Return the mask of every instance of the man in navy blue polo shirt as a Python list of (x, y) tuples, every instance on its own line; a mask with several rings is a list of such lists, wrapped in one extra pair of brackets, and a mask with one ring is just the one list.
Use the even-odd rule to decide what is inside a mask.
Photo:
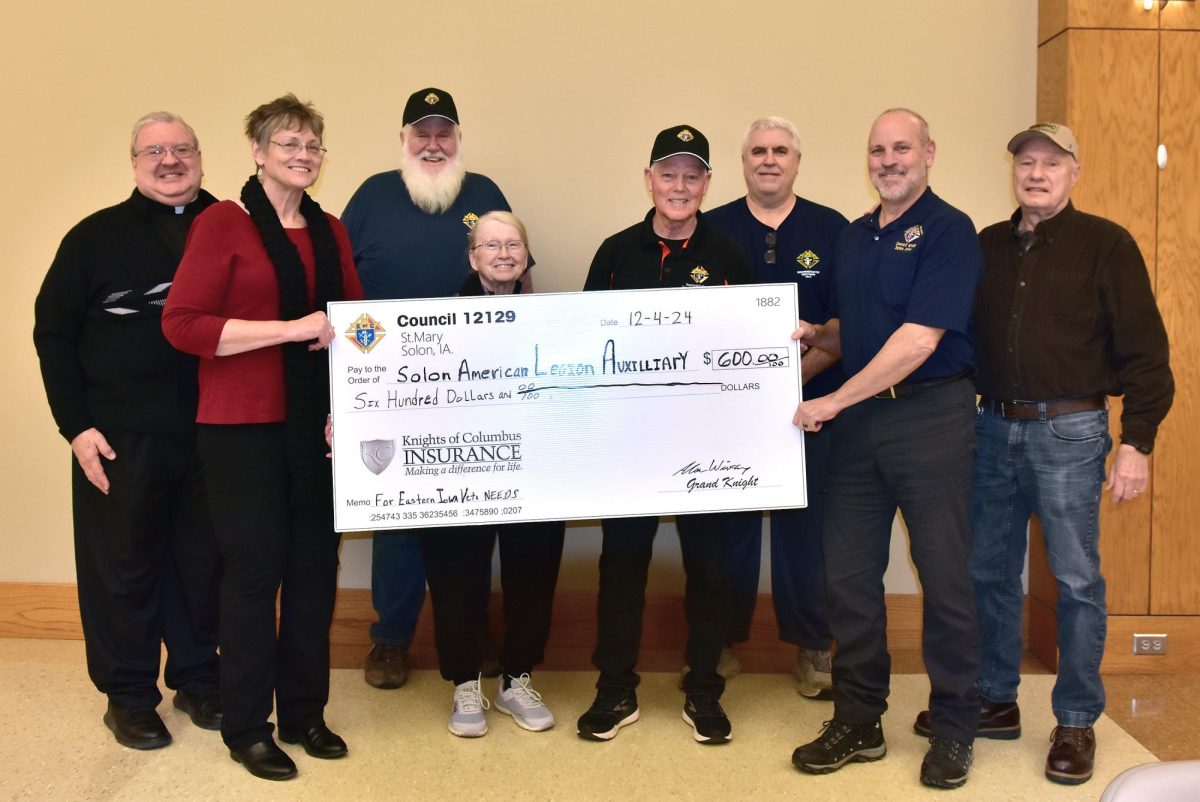
[(801, 320), (795, 336), (805, 344), (841, 354), (847, 381), (835, 392), (801, 403), (793, 421), (806, 431), (818, 431), (837, 416), (828, 475), (824, 540), (831, 629), (839, 647), (833, 659), (834, 716), (817, 739), (794, 750), (793, 764), (809, 773), (829, 773), (852, 761), (874, 761), (887, 754), (880, 719), (887, 706), (890, 666), (883, 581), (895, 512), (899, 507), (909, 531), (910, 552), (924, 590), (923, 652), (931, 686), (932, 743), (920, 769), (921, 782), (936, 787), (957, 788), (967, 780), (979, 716), (979, 699), (975, 687), (980, 659), (975, 605), (967, 568), (970, 549), (969, 500), (974, 441), (973, 347), (967, 332), (973, 296), (984, 263), (971, 219), (938, 198), (927, 185), (936, 150), (924, 118), (907, 109), (890, 109), (875, 120), (868, 142), (868, 170), (881, 201), (879, 207), (850, 225), (839, 239), (835, 305), (838, 315), (821, 327)]
[[(709, 224), (736, 240), (754, 267), (757, 282), (796, 283), (800, 318), (818, 324), (830, 320), (837, 237), (849, 222), (840, 212), (797, 196), (793, 191), (801, 159), (799, 134), (792, 122), (780, 117), (763, 117), (750, 125), (742, 146), (742, 164), (748, 195), (706, 213)], [(772, 596), (781, 640), (798, 646), (794, 674), (799, 692), (807, 698), (830, 699), (830, 633), (827, 619), (822, 546), (823, 496), (832, 427), (805, 434), (805, 449), (808, 508), (770, 512)], [(733, 600), (727, 645), (747, 641), (758, 590), (761, 555), (762, 512), (729, 514), (729, 569)], [(836, 356), (817, 348), (808, 348), (801, 360), (805, 396), (819, 397), (835, 390), (844, 379)], [(738, 661), (727, 649), (718, 668), (728, 678)]]
[[(462, 161), (460, 121), (455, 102), (447, 91), (431, 87), (412, 92), (402, 112), (401, 167), (370, 176), (352, 196), (342, 215), (352, 245), (355, 265), (368, 300), (453, 296), (472, 271), (467, 259), (466, 238), (478, 219), (489, 211), (512, 211), (500, 188), (485, 175), (465, 171)], [(425, 576), (419, 538), (410, 531), (379, 532), (373, 537), (372, 604), (380, 619), (370, 626), (371, 648), (364, 661), (364, 680), (376, 688), (393, 689), (402, 686), (408, 677), (407, 654), (425, 596)], [(523, 291), (533, 289), (528, 271), (522, 279)]]

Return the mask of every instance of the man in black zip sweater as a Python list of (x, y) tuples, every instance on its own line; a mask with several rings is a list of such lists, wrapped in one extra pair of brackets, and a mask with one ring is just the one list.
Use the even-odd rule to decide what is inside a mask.
[(136, 187), (127, 200), (86, 217), (64, 237), (35, 302), (34, 338), (48, 400), (59, 431), (72, 447), (72, 497), (78, 592), (90, 678), (109, 701), (103, 721), (123, 746), (149, 750), (168, 745), (172, 736), (155, 710), (162, 697), (157, 687), (161, 644), (167, 644), (166, 684), (177, 691), (173, 704), (204, 729), (219, 729), (221, 716), (217, 679), (217, 556), (209, 525), (201, 470), (194, 451), (197, 382), (195, 358), (173, 350), (162, 334), (159, 318), (193, 219), (217, 199), (201, 189), (201, 156), (194, 130), (176, 115), (158, 111), (139, 119), (132, 130), (131, 159)]
[[(707, 224), (698, 210), (711, 180), (708, 140), (694, 127), (681, 124), (658, 133), (644, 177), (654, 205), (643, 221), (604, 240), (594, 258), (583, 290), (640, 289), (660, 287), (699, 287), (752, 283), (754, 273), (737, 243)], [(597, 645), (592, 660), (600, 671), (595, 702), (579, 720), (577, 731), (582, 738), (602, 741), (614, 738), (620, 728), (638, 720), (636, 668), (648, 567), (659, 521), (657, 517), (604, 518), (598, 601)], [(686, 575), (685, 609), (688, 630), (683, 720), (692, 727), (696, 742), (721, 745), (732, 739), (731, 726), (719, 702), (725, 679), (716, 672), (728, 627), (730, 596), (724, 540), (727, 523), (726, 514), (694, 514), (675, 517)]]

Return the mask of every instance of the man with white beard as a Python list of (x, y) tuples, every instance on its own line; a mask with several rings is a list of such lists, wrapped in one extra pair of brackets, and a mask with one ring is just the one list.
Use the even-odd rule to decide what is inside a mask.
[[(512, 209), (497, 185), (484, 175), (467, 172), (462, 164), (459, 116), (451, 94), (431, 86), (411, 94), (403, 111), (401, 168), (370, 176), (353, 195), (342, 216), (352, 244), (355, 262), (367, 300), (453, 296), (471, 271), (466, 250), (466, 235), (485, 212)], [(373, 539), (372, 603), (380, 619), (370, 627), (372, 647), (364, 662), (365, 681), (376, 688), (399, 688), (407, 680), (407, 654), (424, 597), (425, 581), (419, 538), (411, 532), (378, 532)], [(528, 273), (522, 277), (523, 291), (532, 290)]]

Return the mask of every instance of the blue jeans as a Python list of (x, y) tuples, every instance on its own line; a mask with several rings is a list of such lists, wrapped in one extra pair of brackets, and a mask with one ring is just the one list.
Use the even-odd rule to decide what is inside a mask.
[(976, 421), (977, 453), (974, 470), (971, 514), (973, 542), (970, 570), (978, 608), (982, 655), (978, 687), (982, 697), (997, 702), (1015, 701), (1020, 678), (1022, 590), (1021, 577), (1027, 545), (1027, 526), (1031, 513), (1038, 515), (1058, 589), (1057, 603), (1059, 667), (1051, 704), (1059, 725), (1090, 727), (1104, 709), (1105, 695), (1099, 672), (1106, 632), (1105, 582), (1099, 566), (1099, 506), (1105, 474), (1105, 459), (1111, 447), (1106, 409), (1074, 413), (1048, 420), (1008, 421), (988, 408), (980, 408)]
[(376, 532), (373, 539), (372, 574), (372, 604), (380, 619), (370, 626), (370, 638), (373, 643), (396, 646), (407, 646), (411, 643), (425, 595), (425, 573), (419, 533), (407, 531), (393, 532)]

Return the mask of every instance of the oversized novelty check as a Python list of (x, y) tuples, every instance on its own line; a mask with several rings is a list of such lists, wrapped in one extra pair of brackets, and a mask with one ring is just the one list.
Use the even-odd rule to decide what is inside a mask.
[(806, 505), (803, 434), (790, 423), (801, 394), (798, 346), (789, 338), (798, 316), (794, 284), (332, 303), (328, 314), (338, 335), (330, 349), (336, 530), (343, 531), (801, 507)]

